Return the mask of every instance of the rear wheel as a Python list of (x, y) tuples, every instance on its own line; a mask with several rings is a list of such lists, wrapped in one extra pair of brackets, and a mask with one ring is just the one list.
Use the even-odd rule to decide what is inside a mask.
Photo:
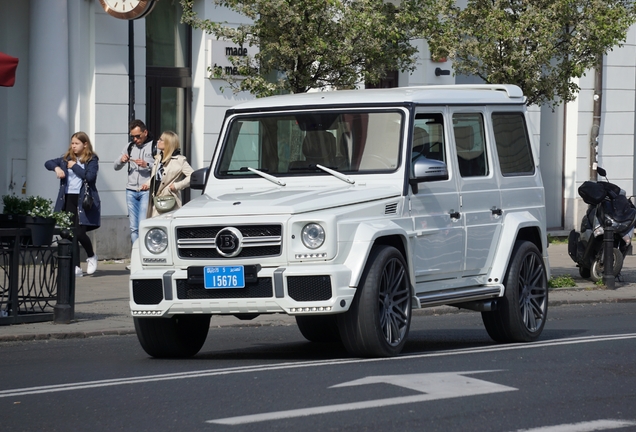
[[(603, 257), (601, 254), (601, 257), (593, 262), (590, 271), (590, 279), (595, 282), (602, 281), (604, 274), (604, 270)], [(618, 276), (622, 268), (624, 259), (623, 255), (618, 248), (614, 248), (613, 251), (614, 258), (613, 273), (614, 276)]]
[(301, 334), (308, 340), (312, 342), (325, 343), (336, 343), (341, 341), (340, 334), (338, 328), (336, 315), (327, 315), (323, 316), (296, 316), (296, 321)]
[(346, 313), (338, 315), (338, 324), (343, 344), (351, 355), (366, 357), (386, 357), (398, 355), (403, 348), (409, 331), (411, 319), (411, 292), (406, 263), (401, 253), (393, 247), (384, 245), (373, 248), (370, 255), (358, 289), (350, 308)]
[(505, 292), (504, 296), (498, 300), (496, 310), (488, 312), (482, 312), (482, 318), (487, 331), (493, 340), (500, 342), (528, 342), (536, 340), (540, 335), (547, 319), (548, 299), (547, 277), (543, 259), (538, 249), (533, 243), (526, 241), (519, 241), (515, 245), (510, 263), (504, 280)]
[(205, 342), (209, 330), (211, 315), (176, 315), (171, 318), (134, 318), (135, 329), (142, 348), (152, 357), (163, 358), (187, 358), (197, 354)]

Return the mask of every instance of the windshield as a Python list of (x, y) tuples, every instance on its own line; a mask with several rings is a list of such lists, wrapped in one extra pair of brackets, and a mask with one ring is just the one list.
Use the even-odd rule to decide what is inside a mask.
[(235, 117), (229, 127), (216, 172), (218, 178), (233, 178), (239, 176), (255, 176), (254, 169), (275, 176), (310, 175), (330, 175), (317, 165), (343, 173), (354, 174), (392, 172), (397, 169), (399, 162), (401, 135), (404, 113), (400, 111), (353, 111), (331, 111), (244, 115)]

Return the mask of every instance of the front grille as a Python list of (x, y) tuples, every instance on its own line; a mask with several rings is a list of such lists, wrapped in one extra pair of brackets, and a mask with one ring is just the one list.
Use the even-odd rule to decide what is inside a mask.
[(218, 289), (205, 289), (203, 283), (197, 284), (188, 283), (187, 279), (176, 279), (177, 293), (177, 299), (212, 299), (251, 298), (268, 298), (273, 297), (272, 278), (258, 278), (258, 283), (249, 284), (244, 288)]
[[(229, 258), (218, 253), (216, 242), (216, 236), (222, 230), (231, 226), (195, 226), (197, 227), (185, 227), (177, 228), (177, 249), (179, 258), (194, 259), (226, 259)], [(243, 238), (241, 245), (241, 252), (229, 259), (277, 256), (281, 254), (282, 246), (282, 225), (253, 225), (241, 226), (232, 226), (239, 230)]]
[(132, 280), (133, 290), (133, 299), (136, 304), (143, 305), (152, 305), (159, 304), (163, 299), (163, 287), (161, 279), (146, 279), (142, 280)]
[[(195, 248), (179, 247), (179, 255), (181, 258), (204, 259), (225, 259), (227, 258), (219, 254), (215, 248)], [(231, 259), (244, 258), (263, 257), (280, 255), (281, 251), (281, 246), (265, 246), (263, 247), (255, 247), (245, 248), (236, 256)]]
[(287, 277), (287, 287), (289, 296), (296, 301), (318, 301), (327, 300), (332, 297), (332, 291), (330, 278), (327, 274), (323, 276), (291, 276)]

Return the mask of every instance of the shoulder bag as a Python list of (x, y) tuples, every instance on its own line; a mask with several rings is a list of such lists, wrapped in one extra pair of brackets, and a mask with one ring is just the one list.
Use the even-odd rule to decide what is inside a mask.
[(89, 210), (93, 207), (94, 199), (92, 195), (90, 187), (85, 178), (83, 181), (85, 189), (84, 197), (83, 198), (82, 202), (82, 206), (84, 210)]

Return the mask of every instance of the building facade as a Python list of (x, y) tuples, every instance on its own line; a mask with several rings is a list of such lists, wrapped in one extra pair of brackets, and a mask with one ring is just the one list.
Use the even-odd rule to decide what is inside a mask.
[[(254, 96), (233, 93), (222, 80), (209, 79), (208, 66), (227, 64), (227, 49), (240, 49), (200, 31), (190, 29), (179, 23), (180, 12), (178, 0), (160, 0), (146, 17), (132, 21), (118, 19), (106, 14), (98, 0), (0, 0), (0, 51), (20, 59), (14, 87), (0, 87), (0, 152), (6, 156), (0, 160), (0, 193), (38, 195), (54, 199), (59, 184), (53, 173), (45, 170), (44, 162), (63, 153), (68, 147), (71, 134), (80, 130), (87, 132), (101, 161), (97, 184), (102, 200), (102, 227), (92, 233), (100, 259), (129, 257), (130, 243), (125, 196), (126, 172), (113, 170), (113, 161), (119, 157), (129, 141), (127, 126), (131, 117), (143, 119), (155, 135), (166, 129), (174, 130), (181, 136), (183, 152), (195, 169), (209, 166), (226, 108)], [(555, 109), (531, 107), (531, 117), (541, 156), (541, 170), (545, 181), (549, 226), (554, 232), (563, 233), (578, 225), (585, 207), (575, 189), (590, 176), (594, 91), (594, 70), (579, 81), (582, 90), (576, 101)], [(598, 163), (607, 169), (610, 180), (620, 185), (631, 196), (634, 192), (634, 136), (636, 132), (636, 31), (632, 27), (625, 45), (610, 52), (604, 59), (601, 101), (601, 125), (598, 137)], [(453, 76), (451, 62), (438, 63), (431, 61), (425, 41), (416, 41), (420, 54), (416, 70), (411, 73), (394, 73), (386, 84), (392, 86), (433, 85), (469, 82), (469, 78)], [(195, 8), (200, 17), (235, 25), (247, 22), (246, 18), (226, 9), (216, 7), (212, 0), (196, 0)]]

